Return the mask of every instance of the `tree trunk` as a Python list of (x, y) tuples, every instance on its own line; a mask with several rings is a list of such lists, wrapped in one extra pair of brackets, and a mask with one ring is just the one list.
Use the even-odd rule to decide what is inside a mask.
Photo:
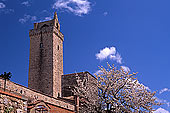
[(5, 78), (4, 85), (4, 92), (6, 88), (6, 80)]

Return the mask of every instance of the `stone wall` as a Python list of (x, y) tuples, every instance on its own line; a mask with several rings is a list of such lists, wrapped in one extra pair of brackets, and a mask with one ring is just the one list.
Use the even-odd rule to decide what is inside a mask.
[[(75, 106), (73, 104), (66, 101), (63, 101), (65, 100), (61, 98), (59, 99), (49, 96), (45, 94), (43, 94), (37, 91), (29, 89), (29, 88), (23, 86), (7, 80), (6, 85), (6, 89), (11, 93), (17, 93), (22, 95), (28, 98), (28, 102), (31, 103), (29, 102), (34, 102), (38, 100), (44, 100), (42, 101), (47, 102), (53, 104), (57, 106), (61, 106), (60, 107), (74, 111), (75, 110)], [(4, 80), (0, 78), (0, 88), (4, 88)]]
[[(39, 30), (39, 34), (37, 34), (31, 35), (31, 32), (30, 35), (30, 50), (29, 67), (29, 76), (28, 87), (31, 87), (29, 88), (34, 89), (43, 93), (45, 93), (52, 96), (53, 94), (53, 63), (52, 56), (53, 52), (52, 47), (52, 41), (50, 37), (52, 37), (52, 33), (53, 32), (44, 30), (40, 31)], [(40, 42), (42, 45), (41, 49), (40, 47)], [(38, 30), (36, 31), (38, 32)]]
[[(63, 74), (63, 39), (64, 41), (63, 37), (61, 38), (55, 33), (53, 33), (53, 96), (56, 97), (61, 97), (61, 77)], [(56, 31), (57, 31), (57, 30), (55, 27)]]
[(72, 92), (74, 87), (78, 87), (78, 82), (84, 83), (83, 84), (84, 87), (88, 87), (89, 89), (92, 93), (93, 94), (96, 96), (97, 94), (97, 79), (92, 75), (88, 72), (81, 72), (79, 73), (74, 73), (70, 74), (62, 75), (62, 96), (64, 97), (73, 96), (73, 93), (70, 92)]
[[(80, 97), (80, 106), (79, 104), (80, 113), (85, 113), (89, 111), (89, 110), (91, 111), (95, 110), (95, 106), (97, 105), (97, 96), (98, 92), (97, 87), (97, 79), (92, 75), (88, 72), (83, 72), (79, 73), (76, 73), (64, 75), (62, 77), (62, 95), (65, 97), (76, 95)], [(85, 103), (87, 104), (82, 104)]]
[(30, 30), (29, 34), (30, 38), (30, 48), (29, 67), (29, 74), (28, 87), (49, 95), (55, 97), (61, 96), (61, 75), (63, 75), (63, 43), (64, 37), (62, 33), (60, 31), (59, 23), (57, 18), (55, 15), (55, 18), (49, 21), (42, 22), (34, 24), (34, 29)]
[(22, 97), (22, 96), (16, 94), (12, 94), (6, 91), (7, 92), (3, 91), (4, 90), (0, 88), (0, 113), (3, 113), (9, 111), (11, 113), (27, 113), (27, 99)]

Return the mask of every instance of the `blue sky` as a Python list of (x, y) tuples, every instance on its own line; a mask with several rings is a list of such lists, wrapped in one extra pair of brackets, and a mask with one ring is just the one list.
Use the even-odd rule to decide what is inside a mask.
[(0, 74), (5, 71), (13, 73), (12, 81), (19, 83), (27, 87), (29, 58), (29, 30), (33, 28), (33, 23), (52, 19), (54, 11), (57, 11), (61, 27), (61, 31), (64, 35), (64, 74), (84, 71), (88, 71), (93, 74), (98, 70), (98, 66), (106, 66), (106, 63), (113, 64), (119, 67), (122, 66), (128, 69), (128, 68), (133, 72), (138, 72), (138, 80), (153, 91), (157, 91), (157, 96), (161, 102), (166, 103), (158, 110), (164, 110), (170, 111), (170, 71), (169, 67), (170, 61), (170, 20), (169, 8), (170, 0), (95, 0), (42, 0), (0, 0), (0, 67)]

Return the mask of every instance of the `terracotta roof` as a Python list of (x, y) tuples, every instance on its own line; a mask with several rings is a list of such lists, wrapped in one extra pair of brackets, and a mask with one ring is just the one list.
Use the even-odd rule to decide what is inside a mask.
[(49, 103), (46, 103), (49, 107), (51, 110), (55, 110), (58, 109), (62, 110), (62, 109), (74, 112), (74, 111), (71, 110), (66, 108), (63, 108), (59, 106), (53, 105)]
[(3, 91), (1, 88), (0, 90), (0, 94), (8, 95), (9, 96), (17, 98), (24, 100), (27, 100), (25, 97), (23, 98), (24, 97), (19, 94), (15, 93), (16, 94), (10, 93), (6, 88), (6, 91)]
[(34, 107), (33, 105), (31, 106), (27, 106), (28, 109), (30, 109)]
[(42, 100), (38, 100), (32, 103), (29, 103), (27, 108), (30, 109), (34, 108), (38, 103), (42, 102), (46, 104), (46, 106), (48, 106), (50, 108), (46, 103), (47, 102), (45, 102)]
[(49, 108), (54, 110), (55, 109), (59, 109), (57, 108), (64, 109), (69, 111), (73, 111), (66, 108), (61, 107), (56, 105), (50, 104), (52, 103), (45, 102), (42, 100), (37, 100), (37, 101), (30, 104), (28, 104), (28, 109), (30, 109), (34, 107), (39, 103), (42, 102), (46, 104)]
[(74, 100), (74, 96), (69, 96), (67, 97), (61, 97), (64, 99)]
[(41, 102), (45, 102), (42, 100), (37, 100), (37, 101), (30, 103), (29, 104), (29, 105), (33, 105), (37, 104)]

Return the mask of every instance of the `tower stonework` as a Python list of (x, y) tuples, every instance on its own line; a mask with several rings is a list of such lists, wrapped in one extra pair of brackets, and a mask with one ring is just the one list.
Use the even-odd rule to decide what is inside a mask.
[(57, 15), (55, 12), (53, 20), (38, 23), (34, 23), (34, 29), (30, 30), (29, 34), (30, 38), (30, 48), (29, 67), (29, 74), (28, 87), (36, 90), (49, 95), (55, 97), (61, 96), (61, 75), (63, 75), (63, 43), (64, 37), (62, 33), (60, 31), (60, 25), (58, 21)]

